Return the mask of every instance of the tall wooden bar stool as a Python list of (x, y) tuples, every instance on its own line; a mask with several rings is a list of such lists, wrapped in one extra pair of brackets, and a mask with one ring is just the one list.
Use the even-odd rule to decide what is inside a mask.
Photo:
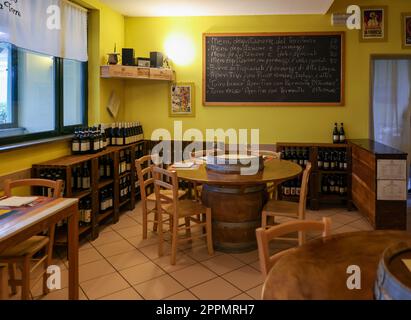
[[(136, 160), (135, 163), (137, 173), (139, 182), (141, 199), (142, 204), (143, 226), (143, 239), (147, 239), (148, 233), (148, 223), (153, 221), (153, 231), (157, 231), (157, 221), (158, 223), (157, 211), (156, 196), (154, 192), (154, 186), (153, 169), (155, 166), (152, 161), (151, 155), (148, 155)], [(182, 198), (186, 195), (186, 191), (178, 190), (178, 198)], [(151, 221), (148, 216), (151, 214), (155, 215)], [(149, 209), (149, 202), (155, 206), (151, 209)], [(170, 195), (172, 195), (172, 192), (168, 192), (164, 191)]]
[[(284, 217), (297, 219), (301, 220), (305, 220), (306, 203), (308, 188), (308, 184), (311, 171), (312, 167), (310, 161), (304, 170), (302, 179), (301, 190), (298, 203), (294, 202), (270, 199), (264, 208), (262, 214), (262, 228), (267, 228), (267, 218), (272, 216), (275, 224), (275, 217)], [(302, 245), (305, 240), (304, 234), (300, 232), (298, 238), (299, 244)], [(295, 240), (297, 239), (291, 238), (280, 238), (286, 240)]]
[[(47, 268), (51, 265), (53, 256), (53, 248), (55, 232), (54, 224), (47, 232), (48, 236), (34, 236), (27, 240), (15, 246), (0, 252), (0, 264), (4, 263), (8, 264), (9, 278), (9, 284), (11, 287), (13, 295), (17, 294), (17, 285), (22, 287), (21, 297), (23, 301), (30, 299), (30, 273), (43, 264), (45, 269), (43, 275), (43, 295), (50, 293), (47, 284)], [(9, 197), (12, 195), (12, 189), (18, 187), (44, 187), (49, 188), (52, 192), (52, 197), (57, 198), (61, 197), (63, 180), (54, 181), (41, 179), (27, 179), (16, 181), (6, 180), (4, 186), (5, 195)], [(21, 269), (22, 276), (20, 280), (16, 280), (16, 266)], [(34, 256), (42, 251), (44, 251), (44, 255), (39, 258)], [(32, 262), (35, 262), (34, 266), (30, 266)]]
[[(158, 227), (159, 241), (159, 256), (163, 255), (163, 221), (162, 216), (165, 215), (171, 220), (172, 232), (171, 265), (176, 265), (176, 256), (178, 243), (193, 240), (199, 238), (206, 237), (209, 256), (214, 254), (212, 238), (211, 209), (204, 206), (197, 201), (187, 200), (178, 200), (178, 179), (176, 171), (169, 171), (155, 167), (154, 169), (155, 188), (155, 192), (157, 199), (157, 207), (159, 211)], [(196, 227), (201, 230), (205, 227), (206, 232), (195, 236), (192, 234), (191, 230)], [(185, 237), (179, 237), (179, 231), (185, 231)], [(172, 193), (172, 197), (167, 193), (162, 190), (167, 190)], [(163, 180), (164, 177), (168, 178), (169, 184)], [(205, 221), (202, 221), (201, 216), (205, 214)], [(180, 219), (184, 219), (184, 223), (180, 225)]]
[(266, 277), (269, 271), (280, 258), (284, 255), (295, 249), (295, 248), (284, 250), (270, 256), (270, 251), (269, 244), (272, 240), (284, 235), (295, 232), (321, 231), (324, 238), (330, 235), (331, 225), (331, 218), (323, 218), (323, 221), (290, 221), (268, 229), (262, 228), (257, 228), (256, 233), (261, 273)]

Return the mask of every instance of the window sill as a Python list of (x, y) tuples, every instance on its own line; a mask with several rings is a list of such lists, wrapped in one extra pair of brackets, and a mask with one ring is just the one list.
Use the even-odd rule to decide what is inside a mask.
[(73, 138), (73, 135), (66, 135), (62, 136), (31, 141), (30, 141), (13, 144), (0, 146), (0, 153), (12, 151), (16, 150), (30, 147), (35, 146), (37, 146), (54, 142), (58, 142), (69, 141)]

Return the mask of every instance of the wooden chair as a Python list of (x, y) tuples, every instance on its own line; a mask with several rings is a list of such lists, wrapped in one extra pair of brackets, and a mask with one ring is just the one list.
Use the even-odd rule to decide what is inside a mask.
[(0, 264), (0, 300), (8, 300), (8, 272), (7, 265), (5, 264)]
[[(306, 203), (308, 188), (308, 184), (311, 171), (312, 167), (310, 161), (304, 170), (303, 175), (300, 194), (298, 203), (289, 201), (285, 201), (272, 199), (268, 201), (262, 212), (262, 228), (267, 228), (267, 218), (272, 217), (275, 224), (275, 217), (284, 217), (297, 219), (304, 220), (305, 218)], [(300, 245), (304, 243), (304, 237), (302, 233), (299, 233), (298, 241)], [(283, 238), (283, 240), (296, 240), (292, 238), (290, 238)]]
[[(48, 230), (48, 236), (34, 236), (27, 240), (22, 242), (14, 247), (9, 248), (0, 253), (0, 263), (4, 263), (8, 264), (9, 280), (13, 295), (17, 294), (17, 286), (22, 286), (21, 299), (27, 301), (30, 297), (30, 273), (43, 264), (45, 268), (43, 275), (43, 295), (50, 293), (47, 287), (47, 269), (52, 263), (54, 238), (55, 234), (55, 225)], [(63, 180), (54, 181), (41, 179), (27, 179), (14, 181), (6, 180), (4, 186), (5, 196), (12, 196), (12, 189), (18, 187), (45, 187), (51, 189), (53, 198), (57, 198), (61, 197)], [(22, 275), (21, 280), (16, 280), (16, 264), (21, 270)], [(42, 251), (44, 251), (44, 255), (40, 258), (33, 259), (34, 256)], [(32, 261), (36, 262), (35, 266), (31, 266)]]
[[(162, 226), (164, 222), (162, 218), (163, 214), (169, 219), (172, 230), (171, 264), (176, 265), (176, 256), (178, 243), (192, 240), (206, 236), (209, 255), (213, 255), (214, 251), (213, 247), (212, 238), (211, 209), (207, 208), (197, 201), (187, 200), (178, 200), (178, 179), (176, 171), (169, 171), (156, 167), (154, 168), (155, 190), (157, 201), (157, 207), (159, 211), (158, 227), (159, 241), (159, 256), (163, 256), (163, 242), (164, 236)], [(202, 229), (205, 227), (205, 234), (202, 233), (197, 236), (192, 235), (191, 229), (196, 227)], [(179, 238), (179, 231), (185, 230), (186, 238)], [(167, 190), (172, 192), (172, 196), (162, 191)], [(170, 183), (164, 182), (163, 177), (167, 178)], [(201, 220), (201, 215), (205, 215), (205, 221)], [(180, 219), (184, 219), (184, 224), (180, 225)], [(194, 223), (193, 227), (190, 223)]]
[[(148, 222), (153, 222), (153, 231), (157, 231), (157, 223), (156, 196), (154, 192), (154, 186), (153, 169), (155, 166), (152, 162), (151, 154), (136, 160), (135, 163), (136, 168), (139, 182), (141, 198), (142, 205), (143, 221), (143, 239), (147, 239), (148, 231)], [(178, 190), (178, 198), (185, 196), (186, 192), (182, 190)], [(152, 212), (155, 216), (153, 220), (149, 220), (148, 217)], [(149, 209), (148, 207), (149, 203), (153, 204), (155, 208)], [(172, 195), (172, 192), (168, 192), (169, 195)]]
[(324, 238), (330, 235), (331, 225), (331, 218), (323, 218), (323, 221), (290, 221), (268, 229), (262, 228), (258, 228), (256, 231), (261, 272), (265, 278), (269, 271), (280, 258), (284, 255), (295, 249), (296, 248), (287, 249), (270, 256), (269, 245), (270, 241), (283, 235), (295, 232), (321, 231)]

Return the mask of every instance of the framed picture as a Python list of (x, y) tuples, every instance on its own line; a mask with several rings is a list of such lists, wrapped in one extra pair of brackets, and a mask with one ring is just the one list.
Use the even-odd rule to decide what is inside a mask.
[(360, 34), (360, 41), (387, 41), (387, 6), (376, 6), (374, 7), (367, 7), (361, 8), (361, 20), (362, 26)]
[(170, 87), (170, 98), (169, 115), (172, 117), (195, 117), (195, 83), (173, 83)]
[(411, 49), (411, 12), (409, 13), (402, 13), (402, 45), (403, 49)]

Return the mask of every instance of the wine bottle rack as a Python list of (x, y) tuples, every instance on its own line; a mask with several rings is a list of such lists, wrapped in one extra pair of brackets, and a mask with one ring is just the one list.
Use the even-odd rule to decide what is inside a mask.
[[(277, 143), (277, 152), (281, 152), (284, 155), (287, 150), (295, 150), (297, 161), (294, 156), (287, 160), (296, 162), (304, 167), (304, 161), (307, 157), (312, 165), (312, 169), (309, 184), (309, 189), (307, 199), (307, 205), (312, 210), (319, 210), (322, 205), (330, 203), (339, 203), (345, 205), (348, 210), (352, 210), (351, 184), (351, 172), (352, 168), (351, 153), (351, 149), (348, 144), (306, 143)], [(279, 199), (290, 201), (299, 201), (299, 196), (295, 194), (291, 194), (284, 195), (284, 185), (288, 188), (289, 186), (296, 187), (297, 183), (284, 182), (278, 189), (278, 193)], [(319, 164), (319, 157), (325, 153), (332, 154), (339, 154), (335, 157), (337, 163), (332, 166), (325, 168)], [(322, 185), (325, 179), (324, 177), (331, 177), (330, 181), (336, 181), (336, 186), (343, 185), (343, 190), (336, 192), (334, 188), (331, 193), (330, 189), (323, 189)], [(341, 166), (339, 158), (343, 163)], [(304, 157), (304, 153), (309, 153)], [(343, 159), (340, 158), (344, 155)]]
[[(99, 237), (99, 227), (107, 222), (115, 223), (119, 222), (120, 212), (124, 210), (134, 210), (136, 202), (140, 196), (140, 192), (136, 178), (135, 159), (147, 154), (146, 142), (144, 140), (125, 146), (111, 146), (100, 152), (95, 154), (79, 155), (72, 155), (33, 165), (31, 174), (33, 178), (41, 178), (42, 172), (53, 171), (59, 171), (58, 177), (64, 181), (65, 189), (63, 197), (83, 199), (90, 197), (92, 206), (91, 223), (87, 224), (80, 224), (79, 229), (80, 236), (90, 236), (93, 240)], [(77, 168), (82, 166), (87, 163), (90, 174), (90, 188), (86, 189), (76, 189), (73, 174)], [(112, 206), (101, 212), (101, 195), (103, 190), (112, 189)], [(67, 225), (57, 227), (55, 245), (66, 245), (67, 241)], [(130, 186), (128, 194), (120, 199), (120, 182), (123, 178), (129, 182)], [(120, 155), (128, 153), (127, 160), (129, 164), (126, 171), (120, 173)], [(110, 175), (102, 174), (101, 167), (102, 163), (107, 163), (107, 160), (110, 164)], [(43, 190), (33, 190), (38, 194), (42, 194)]]

